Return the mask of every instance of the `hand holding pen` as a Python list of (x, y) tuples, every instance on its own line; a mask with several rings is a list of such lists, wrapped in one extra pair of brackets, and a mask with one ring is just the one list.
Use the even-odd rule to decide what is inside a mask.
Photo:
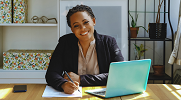
[[(64, 71), (67, 76), (71, 82), (75, 84), (66, 71)], [(81, 93), (79, 89), (77, 90)]]

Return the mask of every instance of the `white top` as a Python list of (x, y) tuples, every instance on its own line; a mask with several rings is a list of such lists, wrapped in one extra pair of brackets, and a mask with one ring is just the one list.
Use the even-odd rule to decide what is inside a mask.
[(99, 68), (97, 58), (97, 53), (95, 47), (95, 38), (94, 40), (90, 42), (90, 45), (87, 52), (86, 57), (84, 57), (83, 53), (82, 48), (79, 42), (78, 43), (79, 48), (78, 61), (78, 75), (82, 75), (89, 74), (94, 75), (99, 74)]

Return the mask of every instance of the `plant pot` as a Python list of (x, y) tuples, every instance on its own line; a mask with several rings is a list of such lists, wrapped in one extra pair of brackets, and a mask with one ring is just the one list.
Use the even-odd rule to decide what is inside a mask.
[(130, 28), (131, 34), (131, 38), (136, 38), (138, 33), (139, 27), (133, 27), (135, 28), (131, 27)]
[(152, 39), (165, 39), (167, 34), (167, 24), (165, 23), (149, 23), (149, 38)]
[(152, 67), (154, 71), (154, 75), (157, 76), (163, 76), (165, 72), (165, 68), (164, 65), (152, 65)]

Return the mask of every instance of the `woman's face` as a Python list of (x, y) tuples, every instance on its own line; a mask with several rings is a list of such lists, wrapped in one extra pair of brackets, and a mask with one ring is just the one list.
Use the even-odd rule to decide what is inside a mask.
[(95, 18), (92, 19), (87, 13), (86, 11), (82, 12), (78, 12), (74, 13), (71, 17), (70, 15), (70, 19), (71, 29), (72, 31), (79, 40), (81, 42), (87, 41), (89, 42), (93, 40), (94, 40), (94, 36), (93, 32), (94, 34), (95, 19)]

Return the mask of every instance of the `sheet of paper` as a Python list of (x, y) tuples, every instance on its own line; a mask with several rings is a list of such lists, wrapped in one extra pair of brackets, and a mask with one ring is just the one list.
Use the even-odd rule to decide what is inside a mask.
[[(82, 97), (82, 87), (79, 87), (80, 92), (79, 91), (76, 91), (73, 94), (65, 94), (64, 92), (61, 92), (54, 89), (53, 87), (49, 86), (47, 84), (43, 94), (42, 97)], [(80, 92), (81, 92), (81, 93)]]

